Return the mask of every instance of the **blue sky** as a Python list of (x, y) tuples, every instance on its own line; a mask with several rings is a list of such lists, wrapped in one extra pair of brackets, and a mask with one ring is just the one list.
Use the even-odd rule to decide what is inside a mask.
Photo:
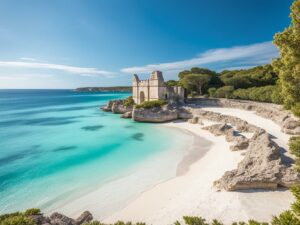
[(143, 78), (147, 78), (149, 73), (153, 70), (163, 70), (166, 79), (176, 79), (179, 71), (196, 66), (219, 70), (230, 68), (245, 68), (270, 62), (274, 58), (278, 56), (278, 50), (271, 43), (274, 33), (281, 31), (290, 24), (289, 11), (292, 0), (147, 0), (34, 0), (0, 0), (0, 88), (74, 88), (84, 86), (103, 86), (130, 85), (132, 73), (137, 73)]

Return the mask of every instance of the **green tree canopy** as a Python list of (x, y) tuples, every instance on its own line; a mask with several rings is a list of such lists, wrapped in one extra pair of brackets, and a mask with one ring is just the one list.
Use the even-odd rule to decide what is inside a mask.
[(181, 83), (183, 86), (185, 88), (189, 90), (194, 90), (198, 92), (201, 96), (203, 93), (203, 89), (206, 84), (207, 86), (211, 78), (211, 76), (207, 74), (188, 74), (183, 77), (183, 79), (181, 79)]
[(221, 72), (220, 78), (225, 85), (228, 86), (232, 86), (237, 89), (238, 88), (243, 88), (256, 87), (270, 85), (274, 85), (276, 82), (278, 78), (277, 74), (274, 71), (271, 65), (267, 65), (261, 66), (257, 66), (249, 69), (237, 70), (231, 70), (233, 71), (226, 70)]
[(295, 0), (291, 8), (291, 12), (290, 16), (292, 20), (291, 25), (282, 32), (275, 35), (274, 40), (274, 44), (277, 45), (280, 51), (280, 59), (274, 60), (272, 64), (275, 70), (279, 75), (279, 84), (281, 88), (282, 95), (284, 99), (284, 103), (287, 109), (291, 109), (295, 115), (300, 116), (300, 0)]
[(178, 84), (179, 86), (178, 81), (173, 80), (169, 80), (165, 82), (167, 86), (174, 87), (174, 86), (178, 86)]

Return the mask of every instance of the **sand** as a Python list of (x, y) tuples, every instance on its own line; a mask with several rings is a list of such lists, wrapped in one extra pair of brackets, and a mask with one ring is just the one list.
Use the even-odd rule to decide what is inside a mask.
[[(181, 221), (184, 215), (205, 217), (209, 221), (215, 218), (221, 220), (226, 224), (230, 224), (234, 221), (253, 219), (261, 221), (270, 221), (273, 216), (289, 208), (294, 199), (291, 193), (285, 189), (281, 189), (276, 191), (256, 190), (252, 190), (235, 192), (217, 191), (213, 186), (213, 182), (221, 177), (225, 171), (231, 170), (236, 168), (238, 163), (243, 157), (241, 151), (233, 152), (229, 150), (229, 145), (223, 136), (216, 137), (207, 131), (201, 129), (200, 125), (177, 121), (162, 125), (182, 129), (191, 132), (213, 143), (205, 155), (195, 161), (185, 172), (142, 193), (134, 200), (124, 208), (103, 220), (103, 222), (114, 222), (118, 220), (131, 221), (137, 222), (142, 221), (148, 224), (159, 225), (173, 224), (177, 220)], [(228, 108), (206, 108), (204, 109), (231, 115), (236, 116), (264, 129), (274, 136), (274, 140), (282, 147), (286, 148), (289, 135), (284, 134), (280, 131), (280, 127), (270, 120), (265, 119), (257, 115), (253, 112), (243, 110)], [(209, 123), (204, 121), (206, 125)]]

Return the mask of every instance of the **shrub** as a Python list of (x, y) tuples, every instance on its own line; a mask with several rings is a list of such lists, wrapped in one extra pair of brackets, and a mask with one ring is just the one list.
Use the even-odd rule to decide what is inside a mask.
[(162, 100), (156, 100), (152, 101), (146, 101), (138, 105), (136, 105), (137, 110), (138, 109), (141, 108), (148, 109), (156, 107), (160, 107), (168, 103), (166, 102), (168, 101)]
[(296, 201), (292, 204), (291, 208), (294, 214), (299, 218), (300, 214), (300, 186), (298, 185), (296, 185), (291, 188), (291, 191), (296, 199)]
[(0, 222), (0, 225), (35, 225), (34, 221), (24, 215), (18, 214), (20, 215), (10, 216), (6, 218)]
[(88, 223), (85, 223), (85, 225), (106, 225), (104, 224), (99, 221), (96, 220)]
[(189, 225), (208, 225), (210, 224), (206, 223), (206, 220), (201, 217), (194, 217), (184, 216), (183, 218), (186, 224)]
[(213, 220), (211, 225), (224, 225), (224, 224), (215, 219)]
[(128, 107), (129, 106), (133, 106), (135, 104), (132, 96), (129, 96), (128, 98), (124, 100), (124, 105)]
[(213, 87), (214, 88), (209, 88), (208, 91), (210, 97), (215, 97), (215, 94), (217, 89)]
[(10, 217), (12, 217), (21, 215), (23, 214), (19, 212), (15, 212), (13, 213), (0, 215), (0, 225), (2, 221)]
[(224, 86), (220, 88), (218, 88), (215, 92), (215, 97), (220, 98), (232, 98), (233, 94), (234, 88), (233, 86)]
[(272, 102), (276, 104), (283, 104), (284, 99), (283, 98), (281, 90), (279, 85), (275, 85), (274, 89), (273, 90), (271, 98), (272, 98)]
[(295, 163), (298, 171), (300, 171), (300, 136), (295, 136), (297, 137), (291, 137), (289, 143), (289, 149), (292, 154), (295, 155), (296, 159), (296, 162)]
[(26, 216), (36, 215), (41, 213), (40, 209), (36, 208), (30, 208), (32, 209), (27, 209), (24, 214)]
[(279, 215), (280, 216), (273, 217), (272, 221), (272, 225), (299, 225), (300, 223), (299, 219), (296, 218), (291, 211), (288, 210), (284, 212)]
[(298, 116), (299, 118), (300, 116), (300, 103), (295, 103), (291, 108), (294, 115)]
[(270, 85), (268, 86), (258, 87), (254, 87), (246, 89), (238, 89), (234, 91), (232, 97), (234, 98), (246, 100), (250, 100), (254, 101), (275, 103), (277, 104), (282, 103), (282, 98), (280, 93), (278, 89), (278, 86), (274, 85)]

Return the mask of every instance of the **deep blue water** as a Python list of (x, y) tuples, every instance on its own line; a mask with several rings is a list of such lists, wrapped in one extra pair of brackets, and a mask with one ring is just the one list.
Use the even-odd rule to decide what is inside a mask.
[[(191, 137), (179, 131), (153, 124), (136, 123), (129, 119), (121, 119), (119, 115), (100, 111), (98, 107), (105, 104), (109, 100), (129, 97), (130, 93), (78, 93), (71, 90), (0, 90), (0, 213), (22, 210), (31, 207), (38, 207), (47, 212), (60, 209), (73, 213), (68, 206), (73, 201), (112, 182), (127, 176), (136, 177), (134, 181), (143, 184), (137, 189), (125, 182), (123, 187), (131, 190), (118, 188), (120, 196), (124, 197), (123, 203), (114, 197), (116, 193), (112, 186), (105, 193), (105, 201), (111, 202), (111, 208), (102, 211), (106, 214), (120, 206), (146, 188), (169, 177), (174, 176), (177, 164), (183, 155), (181, 143)], [(148, 165), (147, 171), (142, 165)], [(158, 158), (165, 163), (158, 162)]]

